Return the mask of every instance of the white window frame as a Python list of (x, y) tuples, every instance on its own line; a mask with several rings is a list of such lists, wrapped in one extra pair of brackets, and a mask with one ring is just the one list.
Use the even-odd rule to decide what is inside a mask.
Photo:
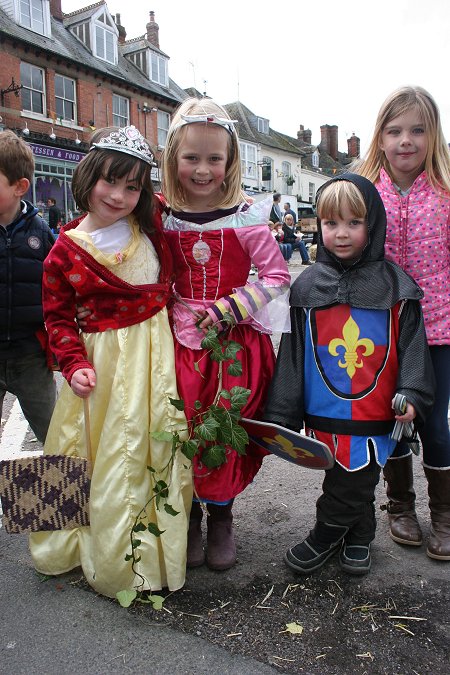
[[(22, 92), (29, 91), (31, 92), (30, 99), (30, 107), (25, 107), (23, 92), (22, 95), (22, 109), (27, 112), (33, 113), (33, 114), (46, 117), (47, 106), (46, 103), (46, 91), (45, 70), (27, 62), (22, 61), (20, 65), (21, 75), (21, 84), (23, 85)], [(23, 81), (22, 69), (26, 67), (30, 69), (30, 76), (31, 86), (29, 87), (24, 85), (22, 79)], [(33, 72), (36, 79), (37, 74), (36, 70), (41, 74), (42, 82), (42, 89), (38, 89), (33, 86)], [(41, 106), (42, 110), (37, 110), (33, 105), (33, 93), (40, 95), (41, 99)]]
[(129, 99), (120, 95), (113, 93), (112, 98), (112, 104), (113, 108), (112, 113), (112, 117), (113, 125), (121, 127), (128, 126), (130, 123), (130, 103)]
[(160, 55), (153, 51), (149, 50), (149, 67), (148, 71), (150, 80), (159, 84), (164, 87), (168, 88), (168, 60)]
[(158, 148), (164, 148), (166, 144), (169, 126), (170, 126), (170, 114), (164, 111), (158, 110), (157, 115), (157, 140)]
[[(77, 112), (76, 89), (76, 80), (75, 80), (55, 72), (55, 111), (58, 119), (67, 120), (73, 122), (77, 122)], [(59, 115), (56, 103), (59, 99), (62, 103), (63, 113), (65, 113), (67, 103), (72, 105), (73, 114), (71, 118), (64, 115)], [(63, 96), (57, 95), (57, 78), (61, 78), (63, 89)], [(73, 98), (71, 98), (67, 95), (66, 88), (70, 82), (73, 87)]]
[[(93, 54), (98, 58), (109, 63), (116, 64), (118, 59), (118, 32), (114, 23), (110, 24), (111, 19), (109, 14), (106, 9), (104, 9), (93, 19), (92, 26), (92, 37), (91, 41)], [(100, 39), (101, 33), (104, 36)], [(103, 22), (102, 18), (106, 19)]]
[(314, 203), (315, 200), (316, 188), (315, 184), (313, 182), (309, 182), (308, 187), (309, 201), (310, 203)]
[(242, 174), (243, 178), (252, 179), (256, 181), (258, 177), (257, 170), (257, 146), (252, 144), (247, 143), (240, 141), (241, 164), (242, 168)]
[(319, 168), (319, 153), (317, 149), (313, 152), (312, 157), (312, 166), (315, 168)]
[[(14, 0), (15, 19), (17, 23), (25, 28), (41, 35), (51, 37), (51, 30), (50, 15), (49, 0)], [(24, 12), (27, 8), (29, 12)]]
[(257, 124), (258, 132), (265, 134), (269, 134), (269, 121), (266, 119), (258, 117), (257, 120)]

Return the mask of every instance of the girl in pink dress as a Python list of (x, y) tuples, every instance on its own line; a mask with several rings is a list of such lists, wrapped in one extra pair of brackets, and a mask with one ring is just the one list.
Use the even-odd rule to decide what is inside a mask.
[[(237, 357), (242, 363), (242, 376), (229, 376), (224, 367), (221, 388), (230, 389), (235, 385), (252, 390), (242, 416), (258, 419), (264, 408), (266, 393), (273, 371), (275, 358), (270, 336), (273, 330), (289, 330), (288, 305), (289, 276), (287, 266), (267, 225), (273, 197), (248, 205), (241, 190), (241, 163), (238, 139), (233, 122), (222, 108), (209, 99), (189, 99), (183, 103), (173, 117), (163, 157), (163, 192), (168, 204), (164, 225), (165, 232), (174, 260), (175, 279), (174, 290), (173, 325), (178, 386), (188, 418), (194, 414), (197, 399), (206, 407), (213, 403), (218, 387), (218, 364), (212, 361), (201, 347), (206, 327), (213, 324), (222, 327), (225, 313), (231, 314), (235, 322), (229, 337), (243, 346)], [(261, 465), (263, 453), (250, 444), (244, 457), (228, 447), (226, 462), (217, 468), (209, 469), (201, 463), (201, 456), (194, 457), (194, 477), (196, 496), (208, 505), (207, 564), (211, 569), (224, 570), (235, 564), (236, 552), (232, 529), (232, 501), (253, 479)], [(188, 541), (188, 567), (200, 566), (205, 562), (201, 531), (202, 509), (197, 499), (191, 513)], [(247, 282), (252, 262), (258, 269), (258, 280)], [(194, 367), (199, 361), (201, 374)]]

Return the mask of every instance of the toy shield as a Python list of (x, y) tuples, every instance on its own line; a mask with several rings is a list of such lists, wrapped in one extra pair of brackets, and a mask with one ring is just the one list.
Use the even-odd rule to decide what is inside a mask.
[(242, 418), (241, 423), (253, 442), (265, 450), (295, 464), (308, 468), (325, 470), (331, 468), (334, 463), (334, 457), (326, 444), (275, 424)]

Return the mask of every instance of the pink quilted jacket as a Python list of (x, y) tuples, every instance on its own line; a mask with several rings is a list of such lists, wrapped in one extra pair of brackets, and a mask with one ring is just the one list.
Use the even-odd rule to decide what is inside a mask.
[(396, 262), (418, 282), (425, 294), (422, 304), (428, 341), (429, 345), (439, 345), (450, 344), (450, 193), (437, 193), (430, 184), (424, 171), (417, 177), (408, 195), (403, 198), (397, 191), (387, 173), (382, 169), (376, 186), (384, 203), (387, 215), (386, 258)]

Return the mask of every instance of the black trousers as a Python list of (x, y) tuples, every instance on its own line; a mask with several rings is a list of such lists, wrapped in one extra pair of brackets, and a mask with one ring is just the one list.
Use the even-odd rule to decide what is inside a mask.
[(348, 527), (349, 531), (345, 538), (347, 544), (368, 545), (375, 537), (376, 524), (374, 503), (375, 499), (375, 489), (379, 481), (381, 468), (375, 461), (372, 447), (370, 453), (370, 463), (365, 467), (359, 470), (351, 472), (345, 470), (337, 463), (330, 469), (326, 471), (322, 487), (323, 492), (316, 503), (317, 521)]

